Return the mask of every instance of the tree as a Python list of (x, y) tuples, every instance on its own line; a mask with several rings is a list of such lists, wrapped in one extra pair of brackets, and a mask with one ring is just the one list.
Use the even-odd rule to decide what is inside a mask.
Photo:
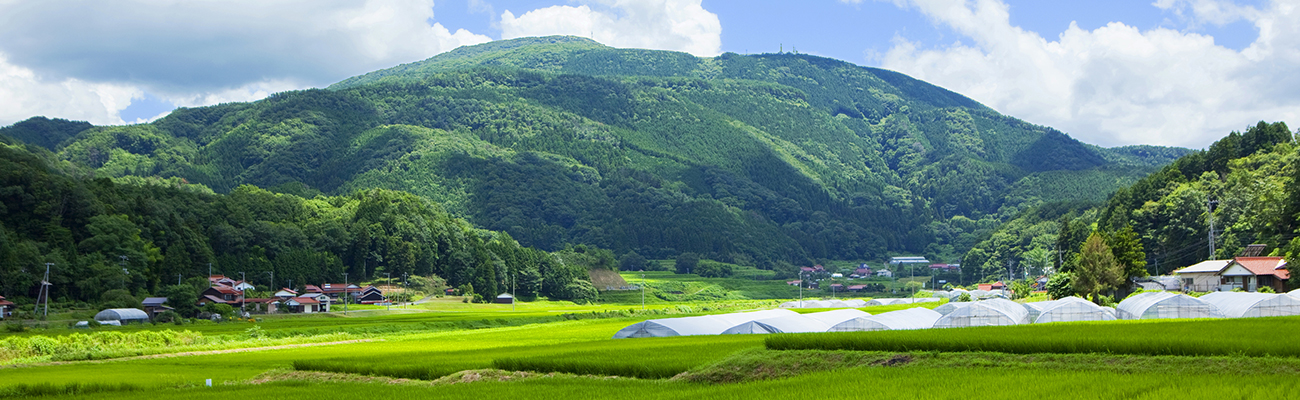
[(909, 281), (905, 283), (905, 287), (908, 291), (910, 293), (914, 294), (924, 286), (923, 283), (916, 281)]
[(1124, 272), (1123, 277), (1126, 282), (1132, 278), (1148, 276), (1146, 256), (1139, 236), (1130, 225), (1126, 225), (1118, 231), (1104, 236), (1105, 243), (1111, 250), (1115, 260)]
[(1022, 299), (1028, 297), (1032, 290), (1030, 279), (1026, 278), (1027, 279), (1014, 281), (1011, 284), (1011, 290), (1013, 294), (1013, 300), (1018, 299)]
[(129, 291), (121, 289), (115, 289), (104, 292), (101, 297), (101, 305), (105, 308), (139, 308), (142, 306), (139, 300), (132, 296)]
[(181, 316), (186, 317), (193, 317), (198, 313), (197, 300), (197, 292), (194, 287), (185, 284), (165, 286), (158, 294), (163, 297), (167, 298), (167, 304), (174, 308), (175, 312)]
[(678, 255), (675, 264), (676, 273), (681, 274), (692, 273), (699, 263), (699, 257), (696, 253), (690, 252), (686, 252)]
[(1062, 272), (1052, 275), (1046, 285), (1046, 289), (1050, 298), (1055, 300), (1075, 295), (1073, 287), (1073, 278), (1072, 273), (1066, 272)]
[(619, 263), (619, 269), (622, 271), (637, 271), (645, 269), (646, 259), (635, 251), (629, 251), (620, 258)]
[(1073, 282), (1073, 287), (1077, 293), (1088, 296), (1092, 301), (1097, 302), (1101, 293), (1116, 289), (1123, 281), (1124, 271), (1122, 267), (1115, 259), (1113, 252), (1105, 243), (1100, 234), (1094, 231), (1085, 242), (1080, 252), (1081, 257)]

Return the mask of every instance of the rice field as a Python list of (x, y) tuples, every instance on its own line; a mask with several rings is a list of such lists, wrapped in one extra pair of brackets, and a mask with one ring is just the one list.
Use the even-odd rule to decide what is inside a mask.
[(1287, 340), (1278, 340), (1280, 333), (1300, 331), (1300, 317), (1275, 317), (1267, 318), (1188, 320), (1152, 320), (1062, 323), (900, 331), (844, 332), (809, 334), (780, 334), (766, 338), (765, 347), (774, 350), (810, 350), (992, 352), (1022, 354), (1045, 353), (1103, 353), (1108, 354), (1201, 356), (1222, 355), (1300, 357), (1300, 343)]

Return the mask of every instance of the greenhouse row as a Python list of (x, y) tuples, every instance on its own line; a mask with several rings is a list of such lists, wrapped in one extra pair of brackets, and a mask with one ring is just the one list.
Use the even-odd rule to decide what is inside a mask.
[[(1171, 292), (1147, 292), (1131, 296), (1113, 308), (1099, 306), (1087, 300), (1076, 297), (1022, 304), (1001, 298), (969, 302), (949, 302), (933, 309), (918, 307), (872, 315), (866, 312), (851, 308), (804, 314), (784, 309), (643, 321), (624, 328), (615, 334), (615, 338), (703, 335), (865, 331), (1012, 325), (1080, 321), (1106, 321), (1122, 319), (1197, 318), (1238, 318), (1300, 315), (1300, 292), (1281, 294), (1222, 292), (1207, 294), (1199, 298)], [(883, 300), (921, 301), (926, 299), (877, 299), (883, 304), (907, 304), (887, 302)], [(807, 309), (813, 301), (804, 301)]]

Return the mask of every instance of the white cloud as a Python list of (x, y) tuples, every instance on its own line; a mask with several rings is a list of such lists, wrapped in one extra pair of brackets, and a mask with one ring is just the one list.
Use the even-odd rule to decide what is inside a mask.
[(1215, 45), (1213, 37), (1162, 28), (1143, 31), (1118, 21), (1088, 32), (1073, 24), (1053, 41), (1010, 24), (1008, 6), (999, 0), (910, 0), (899, 5), (913, 8), (971, 40), (969, 45), (959, 43), (926, 50), (905, 39), (896, 37), (894, 46), (880, 58), (882, 66), (960, 92), (999, 111), (1035, 123), (1056, 127), (1086, 142), (1104, 145), (1153, 144), (1204, 147), (1232, 130), (1239, 130), (1260, 120), (1288, 120), (1300, 124), (1300, 82), (1293, 72), (1300, 67), (1300, 16), (1295, 7), (1278, 0), (1262, 10), (1213, 1), (1161, 0), (1155, 5), (1207, 23), (1222, 24), (1245, 19), (1261, 30), (1258, 40), (1241, 52)]
[(721, 52), (721, 25), (717, 15), (703, 9), (700, 0), (588, 0), (581, 6), (555, 6), (533, 10), (517, 16), (508, 10), (502, 13), (500, 22), (503, 40), (527, 36), (568, 35), (587, 37), (610, 46), (682, 51), (699, 56), (714, 56)]
[(85, 82), (77, 79), (68, 79), (52, 82), (43, 82), (33, 70), (10, 64), (0, 53), (0, 125), (6, 125), (37, 115), (87, 121), (97, 124), (123, 124), (119, 112), (134, 99), (143, 97), (143, 92), (137, 88), (124, 85)]
[[(118, 113), (145, 92), (178, 105), (197, 106), (218, 102), (255, 100), (276, 91), (327, 85), (347, 77), (422, 59), (462, 46), (487, 42), (492, 38), (462, 30), (452, 31), (433, 21), (433, 0), (290, 0), (269, 2), (258, 0), (194, 1), (170, 0), (135, 0), (112, 2), (74, 0), (57, 2), (39, 1), (17, 2), (0, 1), (0, 56), (8, 60), (0, 80), (0, 90), (14, 90), (25, 99), (21, 104), (12, 96), (0, 97), (0, 126), (34, 115), (92, 120), (97, 123), (121, 123)], [(73, 105), (97, 103), (103, 103), (92, 111)]]

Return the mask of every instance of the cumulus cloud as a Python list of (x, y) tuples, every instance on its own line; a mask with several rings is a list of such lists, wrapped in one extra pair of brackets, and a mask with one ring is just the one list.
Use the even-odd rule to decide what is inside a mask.
[(880, 59), (881, 65), (962, 93), (1001, 112), (1033, 122), (1056, 127), (1084, 141), (1101, 145), (1152, 144), (1203, 147), (1232, 130), (1239, 130), (1260, 120), (1289, 120), (1300, 124), (1300, 84), (1293, 71), (1300, 68), (1300, 10), (1284, 1), (1277, 0), (1260, 9), (1216, 1), (1160, 0), (1154, 5), (1201, 23), (1220, 24), (1243, 20), (1252, 22), (1261, 34), (1248, 48), (1238, 51), (1214, 44), (1214, 37), (1164, 28), (1143, 30), (1117, 22), (1089, 31), (1072, 24), (1053, 41), (1010, 24), (1008, 5), (999, 0), (895, 0), (896, 5), (913, 8), (968, 39), (970, 44), (957, 43), (927, 49), (900, 36)]
[[(107, 113), (95, 112), (95, 123), (118, 120), (118, 112), (145, 92), (178, 105), (203, 105), (215, 102), (253, 100), (275, 91), (326, 85), (349, 76), (426, 58), (459, 46), (486, 42), (492, 39), (460, 29), (453, 32), (434, 20), (432, 0), (288, 0), (271, 2), (255, 0), (200, 1), (162, 0), (133, 0), (114, 2), (74, 0), (55, 2), (0, 2), (0, 54), (7, 60), (0, 87), (23, 89), (31, 104), (19, 103), (12, 97), (0, 97), (0, 109), (21, 109), (59, 117), (83, 119), (54, 106), (38, 107), (32, 104), (61, 104), (60, 98), (77, 97), (72, 103), (93, 103), (99, 99), (107, 108)], [(15, 122), (9, 110), (0, 115), (0, 125)]]
[(0, 53), (0, 125), (5, 125), (37, 115), (44, 115), (69, 119), (90, 121), (97, 124), (122, 124), (119, 112), (130, 104), (132, 100), (143, 97), (143, 91), (132, 86), (89, 82), (76, 79), (68, 79), (52, 82), (44, 82), (30, 69), (10, 64)]
[(503, 40), (527, 36), (568, 35), (587, 37), (610, 46), (682, 51), (699, 56), (714, 56), (721, 52), (721, 25), (717, 15), (704, 9), (700, 0), (589, 0), (578, 6), (554, 6), (532, 10), (516, 17), (509, 9), (502, 13), (500, 23)]

